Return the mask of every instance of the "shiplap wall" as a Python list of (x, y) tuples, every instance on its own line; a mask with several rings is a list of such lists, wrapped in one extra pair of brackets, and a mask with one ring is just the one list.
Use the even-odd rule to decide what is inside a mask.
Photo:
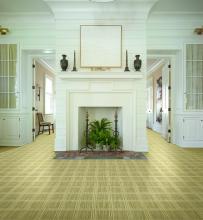
[[(197, 35), (194, 33), (194, 29), (202, 26), (203, 14), (202, 12), (196, 13), (187, 13), (189, 12), (181, 13), (160, 13), (152, 13), (149, 17), (147, 23), (147, 48), (150, 53), (161, 57), (165, 56), (170, 58), (172, 62), (172, 120), (172, 139), (173, 143), (177, 144), (184, 147), (203, 147), (203, 133), (197, 141), (196, 136), (196, 129), (189, 120), (186, 126), (184, 123), (188, 117), (194, 121), (199, 117), (199, 122), (203, 115), (203, 111), (185, 111), (185, 98), (184, 94), (185, 90), (185, 64), (184, 60), (185, 52), (185, 44), (190, 43), (198, 43), (203, 44), (203, 40), (202, 35)], [(194, 136), (194, 140), (186, 141), (187, 137), (185, 137), (188, 134), (184, 134), (184, 127), (187, 126), (192, 129), (194, 134), (189, 134)]]
[[(73, 54), (75, 49), (77, 57), (77, 69), (80, 71), (89, 71), (89, 69), (80, 69), (80, 25), (122, 25), (123, 34), (122, 35), (122, 69), (111, 69), (108, 71), (122, 71), (124, 75), (125, 61), (125, 50), (128, 49), (129, 66), (132, 72), (134, 71), (133, 62), (135, 54), (140, 54), (143, 62), (142, 69), (142, 73), (146, 73), (146, 19), (138, 16), (131, 12), (119, 12), (115, 11), (110, 13), (98, 12), (94, 13), (84, 12), (73, 13), (71, 12), (63, 17), (59, 15), (56, 19), (56, 51), (57, 71), (59, 75), (61, 71), (59, 63), (62, 54), (66, 54), (69, 61), (69, 66), (68, 71), (71, 71), (73, 66)], [(68, 82), (57, 78), (56, 89), (56, 135), (55, 150), (66, 150), (67, 111), (66, 110), (68, 103), (66, 102), (67, 90), (71, 90), (78, 89), (86, 91), (88, 90), (88, 86), (90, 82), (86, 82), (86, 83), (78, 81), (78, 83)], [(137, 150), (142, 151), (146, 151), (146, 106), (145, 108), (146, 100), (146, 79), (145, 78), (133, 81), (133, 87), (136, 91), (136, 134), (135, 132)], [(129, 82), (116, 82), (116, 86), (121, 83), (125, 89)]]
[[(80, 25), (122, 25), (122, 47), (123, 51), (122, 55), (122, 60), (123, 70), (125, 66), (125, 50), (128, 49), (129, 61), (130, 70), (134, 71), (133, 65), (133, 61), (135, 58), (135, 54), (140, 54), (143, 61), (143, 68), (145, 72), (146, 57), (145, 28), (145, 21), (141, 20), (131, 19), (129, 13), (127, 16), (126, 14), (118, 15), (113, 18), (112, 19), (112, 15), (104, 14), (99, 18), (97, 14), (97, 19), (91, 17), (93, 16), (87, 14), (83, 15), (79, 14), (77, 19), (73, 16), (70, 15), (70, 17), (65, 19), (60, 18), (56, 20), (56, 33), (57, 37), (56, 39), (57, 57), (57, 61), (61, 59), (61, 54), (66, 54), (69, 61), (69, 70), (72, 70), (73, 64), (73, 56), (74, 50), (76, 51), (77, 61), (77, 66), (79, 69), (80, 61)], [(58, 72), (60, 68), (59, 62), (57, 62)]]
[(27, 14), (23, 14), (16, 13), (12, 14), (0, 14), (0, 16), (1, 24), (9, 29), (10, 32), (6, 35), (5, 36), (1, 36), (0, 41), (1, 42), (15, 42), (19, 44), (21, 50), (26, 49), (46, 49), (50, 48), (55, 49), (55, 24), (53, 16), (52, 16), (48, 14), (33, 14), (31, 13)]

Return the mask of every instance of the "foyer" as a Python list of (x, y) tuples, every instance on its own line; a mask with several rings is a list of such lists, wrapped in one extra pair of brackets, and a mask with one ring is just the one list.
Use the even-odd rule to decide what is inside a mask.
[(65, 219), (78, 220), (113, 220), (133, 220), (137, 219), (148, 220), (157, 220), (161, 219), (174, 220), (199, 220), (203, 218), (203, 153), (202, 149), (184, 149), (172, 144), (167, 143), (158, 133), (148, 130), (149, 147), (150, 151), (146, 155), (149, 160), (82, 160), (78, 161), (70, 160), (53, 160), (54, 138), (54, 134), (50, 136), (46, 134), (38, 136), (34, 143), (0, 153), (0, 219), (5, 220), (25, 220), (29, 219), (38, 220), (61, 220)]

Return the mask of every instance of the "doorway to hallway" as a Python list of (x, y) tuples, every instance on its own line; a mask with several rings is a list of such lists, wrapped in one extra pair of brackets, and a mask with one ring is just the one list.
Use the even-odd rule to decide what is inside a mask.
[[(27, 50), (22, 50), (22, 70), (26, 76), (25, 80), (26, 80), (25, 96), (27, 113), (28, 115), (28, 119), (26, 123), (27, 128), (26, 130), (28, 138), (28, 142), (34, 141), (39, 132), (39, 122), (37, 117), (37, 113), (42, 113), (44, 120), (49, 122), (54, 123), (55, 119), (55, 51), (50, 49), (48, 50), (42, 49), (34, 50), (31, 49)], [(25, 102), (23, 99), (21, 103)]]
[(172, 103), (171, 88), (172, 90), (171, 81), (172, 79), (171, 74), (172, 70), (171, 59), (170, 57), (166, 57), (154, 55), (150, 55), (152, 56), (148, 56), (147, 63), (147, 127), (159, 133), (167, 142), (171, 142), (172, 130)]

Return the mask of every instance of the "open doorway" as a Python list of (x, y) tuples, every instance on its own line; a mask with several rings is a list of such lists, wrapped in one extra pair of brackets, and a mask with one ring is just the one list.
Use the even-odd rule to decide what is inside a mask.
[[(55, 70), (54, 72), (55, 64), (54, 57), (52, 56), (48, 56), (50, 57), (40, 57), (36, 58), (36, 56), (33, 60), (33, 140), (38, 135), (47, 131), (50, 133), (50, 128), (53, 132), (54, 123), (55, 119)], [(48, 124), (49, 123), (52, 125), (48, 126)], [(47, 126), (44, 126), (46, 124), (47, 122)], [(42, 123), (43, 125), (42, 127), (41, 125)]]
[(55, 51), (51, 49), (47, 50), (48, 49), (39, 49), (35, 50), (29, 49), (24, 49), (21, 54), (22, 60), (21, 68), (22, 74), (21, 84), (23, 85), (21, 91), (23, 95), (20, 100), (22, 107), (27, 115), (27, 119), (25, 124), (26, 128), (25, 130), (27, 138), (27, 143), (30, 143), (35, 140), (35, 138), (38, 134), (39, 128), (39, 124), (37, 118), (37, 113), (41, 112), (43, 116), (45, 121), (55, 122)]
[(159, 133), (166, 141), (171, 142), (171, 131), (172, 133), (171, 124), (171, 117), (172, 119), (171, 112), (171, 58), (167, 57), (149, 56), (147, 60), (147, 127)]

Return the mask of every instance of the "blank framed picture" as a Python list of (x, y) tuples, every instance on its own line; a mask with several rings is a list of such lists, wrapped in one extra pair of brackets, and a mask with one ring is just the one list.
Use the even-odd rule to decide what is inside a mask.
[(122, 66), (122, 26), (120, 25), (81, 25), (80, 28), (80, 61), (81, 67), (101, 67), (118, 68)]

